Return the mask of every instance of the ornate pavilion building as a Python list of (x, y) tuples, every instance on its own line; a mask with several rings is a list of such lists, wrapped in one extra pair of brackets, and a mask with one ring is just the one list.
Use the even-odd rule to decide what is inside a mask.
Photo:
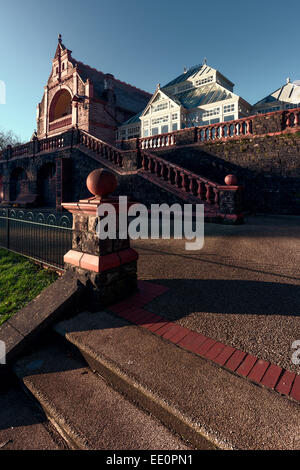
[(134, 137), (146, 137), (190, 127), (210, 124), (237, 119), (249, 115), (252, 108), (250, 104), (233, 92), (234, 84), (217, 70), (204, 63), (191, 68), (162, 87), (158, 85), (155, 92), (142, 112), (129, 119), (118, 128), (118, 139), (126, 139)]

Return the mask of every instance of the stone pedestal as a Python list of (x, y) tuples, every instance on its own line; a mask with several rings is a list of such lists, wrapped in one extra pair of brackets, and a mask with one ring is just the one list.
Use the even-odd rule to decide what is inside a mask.
[(113, 203), (118, 217), (118, 199), (111, 199), (97, 200), (97, 197), (92, 199), (79, 201), (79, 203), (63, 203), (61, 206), (73, 214), (73, 234), (72, 249), (64, 255), (64, 260), (66, 268), (75, 272), (79, 280), (87, 287), (96, 308), (101, 308), (114, 303), (128, 296), (137, 290), (137, 263), (138, 255), (136, 251), (130, 248), (130, 239), (119, 239), (118, 225), (116, 239), (108, 239), (102, 240), (98, 238), (96, 231), (97, 223), (101, 224), (101, 217), (98, 216), (98, 208), (101, 203)]

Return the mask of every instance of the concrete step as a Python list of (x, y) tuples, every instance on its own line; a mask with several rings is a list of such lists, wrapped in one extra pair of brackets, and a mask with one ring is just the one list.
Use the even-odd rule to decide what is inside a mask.
[(158, 421), (127, 400), (119, 393), (110, 387), (103, 378), (90, 370), (78, 352), (59, 344), (52, 344), (19, 360), (15, 366), (15, 371), (27, 388), (39, 402), (49, 419), (66, 441), (71, 448), (87, 450), (148, 449), (175, 449), (187, 450), (191, 448)]
[(118, 317), (102, 312), (92, 314), (87, 312), (56, 325), (55, 330), (79, 349), (93, 370), (98, 371), (113, 387), (156, 417), (172, 430), (200, 449), (210, 448), (233, 449), (299, 449), (299, 433), (300, 411), (299, 405), (269, 390), (260, 388), (253, 383), (235, 375), (215, 364), (175, 345), (138, 326), (133, 325)]
[(5, 389), (0, 391), (0, 450), (66, 450), (69, 448), (54, 427), (48, 422), (47, 418), (40, 408), (28, 397), (17, 383), (10, 383)]

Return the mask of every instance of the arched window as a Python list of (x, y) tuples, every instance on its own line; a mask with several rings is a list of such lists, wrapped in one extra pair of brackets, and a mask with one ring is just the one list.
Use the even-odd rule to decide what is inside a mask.
[(71, 102), (72, 98), (70, 94), (66, 89), (61, 89), (63, 90), (58, 91), (52, 100), (49, 111), (49, 121), (51, 122), (62, 117), (69, 115), (72, 113), (72, 106)]

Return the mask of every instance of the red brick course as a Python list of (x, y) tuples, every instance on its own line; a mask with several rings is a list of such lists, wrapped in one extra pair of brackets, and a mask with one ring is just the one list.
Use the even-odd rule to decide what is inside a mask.
[(114, 305), (109, 309), (114, 313), (140, 326), (170, 342), (191, 352), (198, 354), (204, 358), (208, 359), (230, 371), (255, 382), (260, 385), (300, 402), (300, 376), (292, 372), (283, 369), (279, 366), (246, 353), (231, 346), (226, 345), (213, 339), (169, 321), (145, 309), (145, 305), (155, 298), (168, 290), (166, 287), (146, 281), (138, 281), (140, 292), (131, 297), (127, 300)]

